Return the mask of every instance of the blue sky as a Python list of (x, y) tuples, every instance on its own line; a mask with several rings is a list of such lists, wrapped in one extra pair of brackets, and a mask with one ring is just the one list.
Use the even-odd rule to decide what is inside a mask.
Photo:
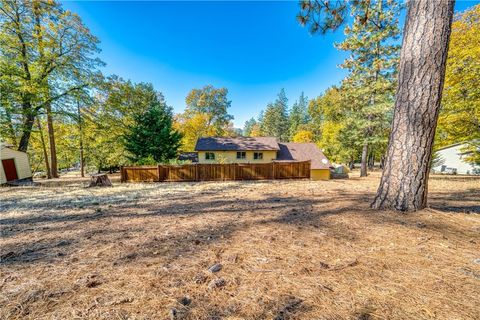
[[(229, 112), (234, 115), (235, 127), (243, 127), (244, 122), (264, 109), (267, 103), (274, 100), (281, 87), (285, 89), (291, 105), (303, 90), (309, 98), (316, 97), (331, 85), (339, 83), (346, 73), (338, 66), (347, 55), (334, 48), (333, 43), (343, 41), (343, 31), (323, 36), (312, 36), (296, 22), (295, 18), (298, 8), (298, 1), (268, 2), (127, 2), (65, 1), (64, 7), (80, 15), (84, 22), (101, 41), (101, 59), (108, 64), (102, 71), (106, 74), (115, 74), (135, 82), (151, 82), (166, 98), (167, 102), (177, 112), (182, 112), (185, 106), (185, 97), (192, 88), (199, 88), (209, 84), (219, 87), (228, 87), (232, 106)], [(476, 1), (457, 1), (456, 11), (461, 11), (480, 2)]]

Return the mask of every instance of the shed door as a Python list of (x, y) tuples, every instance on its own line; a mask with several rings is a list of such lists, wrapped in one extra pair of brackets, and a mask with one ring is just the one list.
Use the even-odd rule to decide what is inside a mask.
[(15, 165), (14, 159), (5, 159), (1, 161), (3, 162), (2, 163), (7, 181), (17, 180), (18, 178), (17, 171)]

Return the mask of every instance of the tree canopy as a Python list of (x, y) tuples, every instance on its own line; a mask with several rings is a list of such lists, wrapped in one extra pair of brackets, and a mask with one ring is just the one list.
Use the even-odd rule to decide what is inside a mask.
[(231, 105), (231, 101), (228, 98), (228, 89), (224, 88), (214, 88), (211, 84), (199, 89), (192, 89), (186, 97), (186, 107), (184, 112), (176, 117), (176, 122), (175, 126), (183, 135), (182, 145), (181, 149), (184, 151), (193, 151), (198, 138), (204, 136), (229, 136), (238, 134), (234, 130), (232, 122), (233, 116), (227, 112)]
[(142, 113), (138, 113), (134, 115), (134, 123), (124, 137), (125, 148), (130, 154), (129, 158), (135, 163), (154, 163), (167, 162), (168, 160), (176, 158), (178, 149), (181, 143), (181, 134), (172, 128), (173, 117), (171, 108), (167, 106), (163, 99), (156, 98), (146, 110)]

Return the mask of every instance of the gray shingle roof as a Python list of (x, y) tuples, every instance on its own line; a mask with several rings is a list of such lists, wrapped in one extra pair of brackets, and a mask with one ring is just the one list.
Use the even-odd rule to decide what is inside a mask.
[(282, 161), (293, 161), (291, 160), (304, 161), (311, 160), (311, 169), (329, 169), (331, 164), (321, 150), (317, 146), (315, 143), (279, 143), (280, 149), (278, 153), (277, 160)]
[(274, 150), (279, 150), (279, 145), (275, 137), (233, 137), (235, 138), (227, 137), (203, 137), (198, 139), (195, 148), (196, 151), (236, 151), (257, 150), (261, 151)]

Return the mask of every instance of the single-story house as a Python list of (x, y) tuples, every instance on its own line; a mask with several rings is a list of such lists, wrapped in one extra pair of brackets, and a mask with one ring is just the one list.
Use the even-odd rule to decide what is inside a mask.
[(0, 184), (6, 183), (10, 181), (31, 179), (32, 175), (29, 160), (27, 153), (15, 150), (11, 148), (12, 146), (4, 143), (0, 143), (0, 156), (1, 160), (0, 167)]
[(474, 163), (466, 161), (466, 159), (471, 152), (466, 150), (470, 145), (467, 141), (462, 143), (458, 143), (447, 146), (436, 151), (438, 159), (436, 167), (432, 167), (432, 171), (435, 173), (456, 174), (480, 174), (480, 166)]
[(313, 143), (279, 143), (275, 137), (202, 137), (197, 140), (195, 149), (198, 153), (198, 163), (269, 163), (275, 161), (311, 161), (311, 179), (316, 180), (326, 180), (330, 179), (330, 170), (331, 164), (320, 149)]

